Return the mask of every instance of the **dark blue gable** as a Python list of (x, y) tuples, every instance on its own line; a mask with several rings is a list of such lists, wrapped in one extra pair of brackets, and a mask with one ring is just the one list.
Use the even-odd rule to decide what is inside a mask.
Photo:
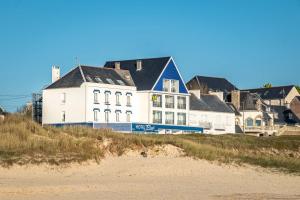
[(188, 93), (188, 91), (186, 89), (185, 85), (183, 81), (180, 77), (178, 70), (176, 68), (174, 63), (172, 59), (171, 60), (167, 66), (159, 80), (154, 87), (153, 91), (163, 91), (163, 79), (168, 79), (179, 80), (179, 92), (182, 93)]

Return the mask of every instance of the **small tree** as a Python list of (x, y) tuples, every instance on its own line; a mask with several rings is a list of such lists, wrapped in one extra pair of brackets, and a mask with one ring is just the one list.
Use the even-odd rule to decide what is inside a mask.
[(267, 83), (262, 86), (265, 88), (271, 88), (272, 86), (272, 84), (271, 83)]
[(300, 94), (300, 86), (298, 85), (296, 86), (295, 86), (299, 94)]

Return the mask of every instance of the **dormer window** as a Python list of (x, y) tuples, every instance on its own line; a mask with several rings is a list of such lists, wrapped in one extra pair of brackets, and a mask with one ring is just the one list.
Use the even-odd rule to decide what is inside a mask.
[(179, 80), (169, 79), (164, 79), (163, 82), (163, 91), (167, 92), (178, 93), (179, 91)]

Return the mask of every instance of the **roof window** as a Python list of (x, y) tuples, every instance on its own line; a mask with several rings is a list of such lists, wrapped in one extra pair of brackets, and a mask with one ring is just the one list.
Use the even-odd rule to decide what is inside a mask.
[(117, 80), (117, 82), (121, 85), (125, 85), (125, 83), (121, 80)]
[(95, 80), (99, 83), (103, 83), (102, 79), (99, 77), (95, 77)]
[(108, 78), (105, 79), (107, 80), (109, 84), (115, 84), (112, 79)]

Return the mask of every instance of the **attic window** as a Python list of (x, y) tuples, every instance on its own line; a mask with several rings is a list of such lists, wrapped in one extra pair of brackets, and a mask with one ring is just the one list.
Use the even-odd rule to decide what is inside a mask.
[(93, 82), (92, 78), (91, 77), (87, 75), (86, 78), (89, 82)]
[(102, 79), (99, 77), (95, 77), (95, 80), (99, 83), (103, 83)]
[(125, 83), (121, 80), (117, 80), (117, 82), (121, 85), (125, 85)]
[(110, 83), (108, 84), (115, 84), (112, 79), (108, 78), (105, 79)]

